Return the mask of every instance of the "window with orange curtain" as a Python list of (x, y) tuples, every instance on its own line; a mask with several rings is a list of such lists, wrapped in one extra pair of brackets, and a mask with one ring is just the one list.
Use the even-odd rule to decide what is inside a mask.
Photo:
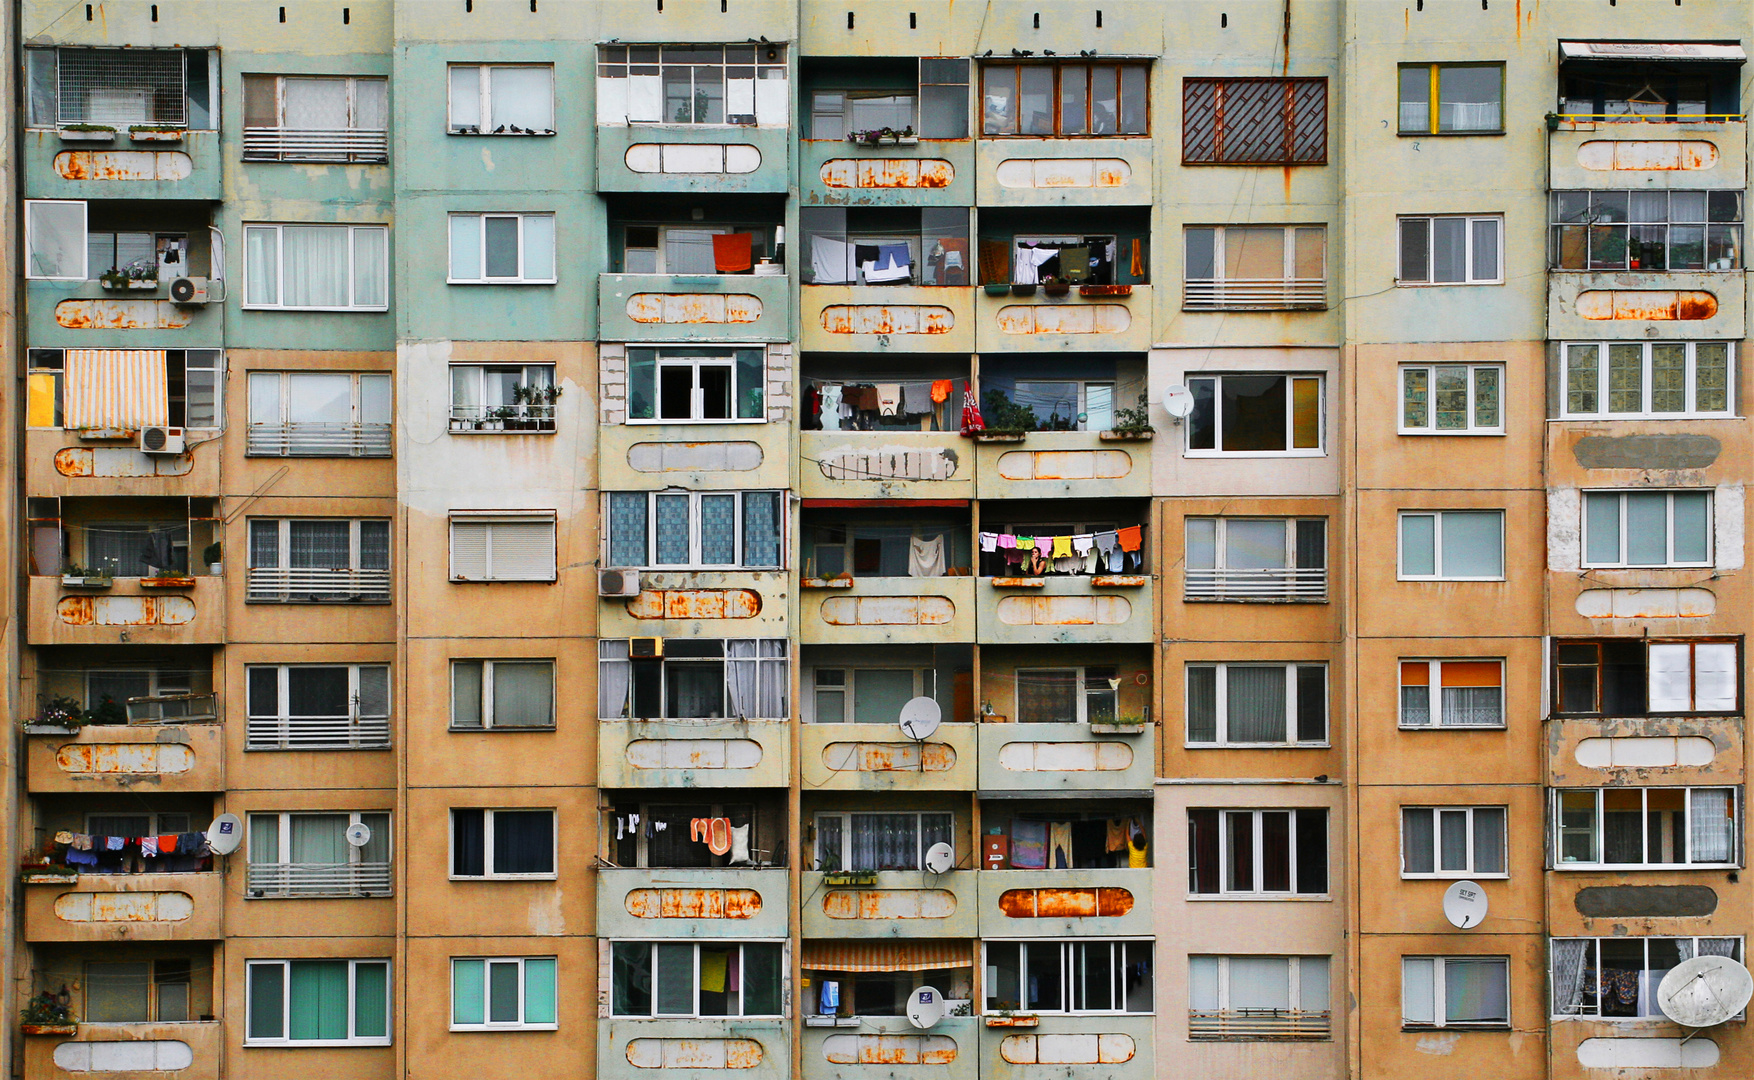
[(1503, 661), (1499, 659), (1475, 660), (1436, 660), (1419, 659), (1400, 661), (1400, 727), (1502, 727), (1505, 722), (1503, 686)]

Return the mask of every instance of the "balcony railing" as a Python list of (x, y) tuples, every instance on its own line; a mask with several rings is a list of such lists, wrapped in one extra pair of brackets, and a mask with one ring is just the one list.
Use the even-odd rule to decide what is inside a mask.
[(1189, 1039), (1195, 1041), (1212, 1041), (1321, 1040), (1331, 1037), (1331, 1012), (1323, 1011), (1253, 1008), (1189, 1012)]
[(295, 569), (256, 567), (249, 570), (248, 600), (252, 602), (309, 603), (337, 602), (387, 603), (390, 599), (390, 578), (388, 569)]
[(555, 406), (551, 404), (522, 404), (513, 406), (480, 406), (452, 405), (450, 419), (450, 431), (528, 431), (551, 432), (555, 430)]
[(1324, 568), (1308, 569), (1249, 569), (1245, 570), (1188, 568), (1186, 572), (1185, 600), (1261, 601), (1321, 601), (1327, 599), (1327, 572)]
[(1318, 309), (1326, 307), (1326, 287), (1324, 279), (1291, 278), (1287, 279), (1233, 279), (1221, 281), (1206, 279), (1187, 279), (1184, 289), (1184, 310), (1245, 310)]
[(248, 430), (247, 453), (253, 456), (315, 456), (376, 457), (389, 456), (391, 452), (391, 426), (386, 424), (313, 423), (276, 425), (251, 425)]
[(251, 896), (301, 897), (316, 896), (388, 896), (391, 892), (391, 868), (388, 862), (355, 863), (293, 863), (251, 864), (248, 869), (247, 890)]
[(244, 133), (244, 161), (386, 162), (388, 147), (387, 132), (383, 130), (313, 130), (282, 128), (245, 128)]
[(385, 716), (355, 716), (251, 716), (248, 720), (246, 750), (375, 749), (390, 747), (389, 717)]

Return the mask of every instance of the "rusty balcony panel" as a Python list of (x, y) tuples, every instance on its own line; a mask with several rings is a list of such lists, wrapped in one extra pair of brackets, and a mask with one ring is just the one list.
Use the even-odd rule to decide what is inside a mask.
[(1033, 297), (988, 296), (983, 292), (976, 297), (977, 318), (976, 345), (981, 353), (1059, 353), (1080, 351), (1145, 352), (1152, 346), (1155, 315), (1153, 286), (1140, 284), (1128, 296), (1084, 298), (1076, 290), (1063, 297), (1049, 297), (1039, 292)]
[(783, 488), (790, 486), (790, 425), (783, 423), (713, 424), (612, 424), (601, 427), (598, 433), (602, 490), (653, 490), (673, 487), (700, 490)]
[(788, 573), (781, 571), (711, 571), (689, 572), (654, 571), (640, 573), (641, 594), (630, 599), (608, 598), (599, 601), (599, 627), (603, 637), (700, 636), (747, 637), (785, 636), (786, 632), (786, 598), (790, 589)]
[(1549, 187), (1554, 190), (1634, 188), (1638, 189), (1685, 188), (1741, 188), (1747, 185), (1747, 122), (1739, 121), (1661, 123), (1562, 121), (1560, 128), (1548, 134)]
[(851, 590), (802, 590), (799, 601), (799, 637), (804, 644), (910, 644), (972, 642), (975, 634), (976, 578), (961, 575), (932, 578), (898, 577), (868, 577), (855, 579)]
[(972, 1016), (952, 1016), (942, 1019), (927, 1032), (916, 1028), (904, 1017), (862, 1017), (857, 1028), (806, 1028), (801, 1032), (804, 1080), (975, 1080), (979, 1075), (979, 1019)]
[(975, 447), (980, 498), (1143, 498), (1151, 495), (1151, 442), (1105, 442), (1096, 431), (1030, 432), (1021, 443), (979, 443)]
[(806, 790), (861, 792), (933, 792), (974, 790), (976, 775), (976, 732), (974, 723), (958, 722), (946, 714), (945, 721), (922, 748), (902, 737), (894, 724), (801, 724), (798, 729), (801, 774)]
[(1085, 792), (1111, 797), (1148, 797), (1155, 772), (1156, 724), (1146, 724), (1142, 735), (1114, 736), (1092, 732), (1088, 725), (1073, 723), (1020, 724), (1010, 723), (982, 723), (978, 725), (979, 791), (993, 794), (1033, 792), (1073, 794)]
[(603, 192), (754, 193), (786, 193), (790, 171), (791, 128), (747, 125), (643, 125), (596, 127), (596, 189)]
[(22, 314), (32, 347), (107, 348), (223, 348), (223, 304), (185, 306), (172, 303), (168, 295), (169, 280), (163, 279), (155, 290), (106, 291), (97, 280), (83, 282), (35, 280), (24, 283), (26, 300)]
[(790, 876), (786, 868), (603, 868), (597, 874), (597, 935), (609, 938), (661, 940), (667, 938), (690, 939), (710, 938), (753, 939), (787, 936)]
[(113, 725), (87, 725), (75, 735), (30, 735), (27, 740), (27, 783), (32, 794), (72, 792), (97, 793), (219, 792), (225, 790), (224, 727), (217, 723)]
[(1148, 1080), (1155, 1075), (1153, 1047), (1157, 1016), (1148, 1015), (1114, 1015), (1084, 1016), (1042, 1015), (1036, 1026), (1023, 1032), (1009, 1027), (980, 1028), (982, 1076), (1003, 1076), (1018, 1080), (1033, 1078), (1061, 1080)]
[(81, 1024), (77, 1035), (56, 1037), (33, 1037), (23, 1040), (24, 1075), (36, 1080), (89, 1080), (94, 1076), (131, 1080), (143, 1080), (173, 1077), (177, 1080), (219, 1080), (224, 1036), (223, 1020), (155, 1023)]
[(800, 350), (813, 351), (873, 353), (972, 352), (976, 341), (974, 287), (961, 286), (804, 285), (799, 290), (801, 337)]
[(870, 149), (841, 140), (803, 140), (799, 144), (801, 198), (806, 206), (969, 206), (975, 202), (975, 153), (973, 140), (921, 140), (913, 146), (888, 145)]
[(1746, 782), (1745, 754), (1746, 740), (1745, 721), (1740, 717), (1656, 717), (1611, 719), (1550, 719), (1544, 725), (1546, 785), (1575, 788), (1630, 784), (1642, 786), (1697, 786), (1740, 785)]
[(915, 939), (971, 938), (978, 934), (976, 871), (960, 867), (974, 865), (974, 858), (958, 851), (957, 868), (937, 876), (926, 871), (880, 871), (874, 885), (843, 886), (827, 884), (823, 872), (808, 870), (802, 872), (800, 890), (803, 897), (802, 934), (805, 938)]
[(930, 432), (805, 431), (799, 432), (800, 492), (803, 498), (916, 499), (971, 499), (975, 491), (974, 443), (954, 431)]
[(1138, 588), (1117, 589), (1096, 586), (1090, 577), (1081, 575), (1048, 575), (1040, 579), (1042, 587), (1024, 592), (996, 587), (994, 578), (976, 578), (979, 604), (977, 639), (980, 644), (1041, 644), (1150, 643), (1157, 631), (1154, 601), (1155, 579)]
[(218, 131), (184, 130), (179, 141), (171, 144), (132, 142), (124, 132), (111, 142), (63, 142), (54, 130), (27, 130), (21, 142), (19, 170), (26, 184), (26, 198), (108, 200), (174, 200), (217, 201), (222, 197), (221, 136)]
[(81, 874), (72, 884), (27, 884), (20, 887), (24, 895), (24, 931), (27, 942), (123, 942), (215, 940), (223, 937), (224, 873), (213, 871), (188, 873), (126, 874)]
[(1548, 337), (1553, 340), (1740, 340), (1746, 333), (1746, 288), (1744, 271), (1617, 272), (1552, 271), (1548, 275)]
[(786, 275), (727, 274), (723, 275), (615, 274), (598, 274), (600, 340), (636, 343), (647, 342), (681, 345), (714, 342), (782, 342), (790, 340), (791, 310), (790, 278)]
[(1015, 870), (983, 870), (978, 873), (979, 934), (984, 937), (1039, 937), (1050, 938), (1148, 935), (1152, 934), (1152, 878), (1157, 869), (1121, 869)]
[(602, 720), (599, 725), (599, 783), (601, 787), (643, 789), (785, 787), (789, 773), (789, 721), (776, 720)]
[(51, 428), (31, 428), (26, 430), (24, 463), (28, 491), (39, 497), (66, 496), (210, 496), (219, 490), (218, 472), (222, 440), (197, 446), (180, 455), (150, 455), (141, 452), (136, 445), (121, 443), (82, 443), (72, 432)]
[(117, 578), (110, 589), (97, 593), (75, 593), (62, 588), (60, 577), (31, 576), (28, 592), (28, 642), (34, 646), (70, 644), (217, 644), (223, 641), (225, 579), (207, 576), (193, 577), (193, 587), (166, 592), (142, 589), (139, 578)]
[(722, 1018), (676, 1019), (608, 1018), (598, 1020), (596, 1075), (607, 1080), (636, 1080), (643, 1077), (681, 1076), (727, 1080), (787, 1080), (791, 1075), (791, 1043), (794, 1021), (780, 1018)]
[(1149, 206), (1154, 200), (1155, 139), (1143, 137), (1121, 138), (998, 138), (978, 140), (976, 154), (978, 201), (980, 206)]

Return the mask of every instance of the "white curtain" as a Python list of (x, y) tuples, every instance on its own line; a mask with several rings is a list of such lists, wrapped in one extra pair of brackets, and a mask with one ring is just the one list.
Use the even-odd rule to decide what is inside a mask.
[(603, 642), (603, 651), (599, 666), (599, 717), (607, 719), (628, 718), (630, 711), (630, 695), (632, 668), (629, 659), (627, 642)]
[[(1442, 723), (1446, 726), (1497, 726), (1503, 723), (1501, 704), (1501, 691), (1499, 687), (1443, 687), (1441, 691)], [(1421, 695), (1426, 690), (1420, 687)]]
[(490, 130), (496, 130), (501, 126), (515, 126), (527, 130), (551, 130), (553, 126), (552, 94), (551, 87), (553, 68), (545, 66), (493, 67), (490, 76)]
[(303, 569), (345, 569), (351, 567), (350, 524), (346, 521), (295, 521), (290, 524), (290, 567)]
[(277, 305), (279, 301), (278, 290), (278, 230), (267, 227), (245, 229), (246, 305)]
[(1227, 708), (1228, 742), (1281, 742), (1286, 740), (1286, 702), (1285, 667), (1230, 666), (1227, 670)]
[(1552, 960), (1553, 1014), (1557, 1016), (1576, 1015), (1581, 1014), (1585, 977), (1586, 960), (1594, 943), (1592, 939), (1555, 939), (1551, 942)]
[(756, 640), (732, 640), (727, 643), (726, 679), (730, 702), (730, 715), (740, 718), (756, 718), (771, 715), (763, 712), (759, 692), (759, 668), (756, 660), (757, 644)]
[(920, 859), (918, 814), (856, 814), (851, 816), (851, 864), (848, 870), (863, 871), (918, 869)]
[(353, 293), (351, 307), (381, 307), (387, 304), (388, 277), (387, 250), (387, 230), (381, 227), (353, 228)]
[(350, 822), (347, 814), (299, 814), (291, 816), (290, 831), (290, 862), (312, 864), (345, 864), (348, 860), (348, 845), (344, 834)]
[(346, 130), (348, 126), (348, 80), (333, 78), (286, 78), (283, 83), (284, 127), (297, 130), (320, 130), (325, 131)]
[(1693, 789), (1691, 794), (1690, 834), (1691, 863), (1728, 863), (1734, 858), (1734, 826), (1732, 794), (1731, 789)]
[(1279, 957), (1231, 956), (1228, 960), (1229, 988), (1229, 1008), (1290, 1010), (1289, 958)]
[(360, 79), (355, 81), (355, 100), (353, 127), (357, 130), (380, 131), (387, 129), (388, 114), (387, 97), (387, 79)]
[(300, 308), (335, 308), (348, 306), (348, 229), (327, 226), (286, 226), (281, 229), (284, 271), (284, 295), (281, 306)]
[(515, 662), (499, 661), (494, 664), (493, 675), (494, 700), (493, 715), (495, 727), (544, 727), (552, 725), (552, 665), (546, 662)]

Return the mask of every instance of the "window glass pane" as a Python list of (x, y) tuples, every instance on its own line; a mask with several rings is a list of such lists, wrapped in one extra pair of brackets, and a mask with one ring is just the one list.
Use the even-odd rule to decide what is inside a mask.
[(514, 961), (494, 961), (488, 963), (487, 995), (488, 1003), (487, 1018), (490, 1023), (516, 1023), (519, 1019), (520, 978), (519, 965)]
[(1431, 218), (1407, 218), (1400, 221), (1400, 278), (1406, 282), (1425, 282), (1431, 280), (1429, 267), (1430, 259), (1430, 232)]
[(349, 229), (324, 226), (284, 226), (280, 228), (284, 264), (282, 305), (289, 307), (346, 307), (349, 303)]
[(1608, 411), (1612, 413), (1638, 413), (1644, 411), (1644, 345), (1637, 343), (1615, 343), (1608, 346)]
[(1499, 66), (1445, 66), (1440, 69), (1438, 131), (1494, 131), (1501, 128), (1500, 93), (1502, 70)]
[(1439, 866), (1442, 871), (1465, 871), (1469, 868), (1467, 859), (1468, 853), (1469, 827), (1468, 815), (1465, 810), (1437, 810), (1439, 838)]
[(1219, 966), (1222, 958), (1210, 956), (1191, 956), (1189, 960), (1189, 1008), (1196, 1011), (1214, 1011), (1220, 1008), (1219, 991)]
[(1293, 449), (1320, 449), (1321, 409), (1320, 380), (1315, 378), (1295, 378), (1291, 380), (1292, 390), (1292, 437), (1291, 444)]
[(1208, 518), (1188, 518), (1185, 523), (1186, 545), (1185, 558), (1189, 569), (1213, 569), (1217, 568), (1216, 553), (1216, 520)]
[(491, 278), (516, 278), (519, 274), (519, 222), (518, 218), (489, 216), (484, 219), (485, 276)]
[(328, 78), (299, 78), (287, 77), (282, 80), (284, 126), (295, 129), (325, 131), (347, 130), (348, 125), (348, 87), (346, 79)]
[(1215, 277), (1215, 243), (1217, 232), (1213, 229), (1191, 228), (1184, 231), (1185, 257), (1184, 272), (1188, 280), (1210, 281)]
[(1502, 559), (1502, 514), (1495, 511), (1482, 512), (1446, 512), (1443, 517), (1442, 554), (1443, 576), (1450, 578), (1467, 577), (1501, 577), (1503, 572)]
[(555, 218), (551, 215), (538, 214), (523, 217), (523, 248), (524, 260), (523, 275), (526, 280), (539, 281), (555, 279)]
[[(1060, 134), (1082, 134), (1088, 130), (1089, 84), (1085, 74), (1086, 69), (1069, 67), (1061, 72), (1060, 103)], [(1114, 102), (1112, 98), (1104, 103), (1112, 111), (1108, 114), (1112, 119)]]
[(1676, 563), (1704, 563), (1708, 558), (1710, 535), (1709, 504), (1710, 496), (1703, 492), (1686, 492), (1672, 494), (1673, 520), (1673, 558)]
[(750, 1016), (774, 1016), (780, 1014), (781, 982), (781, 946), (777, 943), (760, 943), (742, 945), (742, 987), (743, 991), (742, 1014)]
[(1466, 280), (1466, 219), (1441, 217), (1431, 219), (1432, 251), (1432, 281), (1439, 283), (1461, 282)]
[(1245, 1009), (1287, 1010), (1291, 1007), (1288, 957), (1231, 956), (1228, 960), (1229, 987), (1230, 991), (1229, 1009)]
[(279, 303), (278, 273), (279, 269), (278, 229), (257, 227), (245, 229), (245, 264), (246, 284), (245, 303), (253, 305), (274, 305)]
[(548, 727), (553, 725), (553, 665), (547, 661), (535, 662), (496, 661), (493, 665), (493, 723), (495, 727)]
[(1477, 281), (1490, 281), (1498, 278), (1498, 241), (1499, 221), (1495, 219), (1481, 219), (1470, 222), (1472, 234), (1471, 269), (1471, 279)]
[(736, 417), (740, 419), (764, 419), (764, 369), (765, 351), (760, 349), (742, 349), (735, 354), (737, 409)]
[(284, 998), (285, 966), (279, 963), (249, 964), (249, 1014), (248, 1037), (252, 1039), (278, 1039), (284, 1036)]
[(1017, 70), (1013, 65), (985, 67), (982, 72), (983, 116), (982, 131), (986, 134), (1011, 134), (1017, 131), (1016, 96), (1016, 84)]
[(1054, 119), (1054, 92), (1055, 70), (1047, 66), (1026, 66), (1019, 70), (1019, 132), (1026, 135), (1052, 135)]
[(1403, 1021), (1409, 1023), (1431, 1024), (1435, 1022), (1435, 959), (1409, 957), (1402, 960)]
[(1286, 669), (1282, 666), (1259, 666), (1231, 665), (1226, 668), (1228, 742), (1282, 742), (1287, 740), (1286, 721), (1287, 692), (1286, 683)]
[(452, 66), (449, 70), (449, 118), (451, 128), (477, 127), (481, 124), (480, 105), (480, 80), (481, 68), (474, 66)]
[(1303, 957), (1299, 959), (1300, 983), (1300, 1007), (1306, 1011), (1328, 1011), (1330, 1002), (1329, 960), (1325, 957)]
[(1218, 669), (1210, 666), (1190, 666), (1187, 670), (1187, 740), (1191, 743), (1209, 743), (1217, 741), (1217, 711), (1216, 696)]
[(77, 280), (86, 278), (86, 205), (78, 202), (33, 202), (26, 202), (26, 226), (28, 237), (26, 276), (32, 278), (64, 279)]
[(1444, 965), (1445, 1020), (1449, 1022), (1506, 1022), (1508, 1018), (1508, 986), (1506, 962), (1502, 960), (1453, 958), (1446, 958)]
[(1224, 230), (1224, 272), (1226, 279), (1231, 281), (1252, 280), (1282, 280), (1285, 275), (1284, 254), (1285, 230), (1281, 228), (1248, 228), (1232, 227)]
[(1253, 376), (1231, 375), (1221, 379), (1222, 449), (1228, 452), (1281, 451), (1287, 449), (1287, 379), (1282, 376)]
[(1225, 567), (1232, 570), (1284, 569), (1286, 565), (1286, 521), (1276, 519), (1252, 519), (1235, 518), (1226, 520)]
[(711, 565), (729, 565), (736, 563), (736, 535), (737, 497), (729, 494), (699, 496), (701, 563)]
[(289, 1039), (339, 1041), (347, 1038), (349, 1024), (348, 1007), (348, 963), (344, 961), (295, 961), (290, 964), (290, 976), (288, 989), (290, 1021)]
[(1472, 819), (1473, 843), (1473, 872), (1483, 874), (1505, 873), (1505, 812), (1503, 808), (1491, 807), (1474, 808)]
[(1430, 130), (1430, 69), (1425, 66), (1404, 66), (1400, 68), (1399, 113), (1399, 131), (1422, 132)]
[(1078, 691), (1076, 671), (1072, 669), (1019, 669), (1016, 674), (1018, 721), (1024, 723), (1074, 722), (1077, 718), (1077, 697)]
[(1598, 409), (1599, 379), (1599, 345), (1570, 345), (1566, 347), (1566, 361), (1567, 375), (1566, 388), (1568, 413), (1576, 415), (1594, 414)]
[(652, 947), (655, 954), (657, 988), (655, 1014), (660, 1015), (692, 1015), (695, 1010), (695, 946), (691, 944), (657, 944)]
[(1318, 742), (1327, 740), (1327, 690), (1326, 669), (1318, 664), (1297, 667), (1296, 739), (1306, 742)]
[(780, 566), (780, 494), (776, 492), (746, 492), (743, 497), (744, 528), (744, 542), (743, 561), (747, 567)]
[(1402, 368), (1402, 385), (1403, 407), (1402, 426), (1409, 429), (1422, 429), (1430, 427), (1429, 412), (1430, 407), (1429, 392), (1430, 370), (1425, 368)]
[(548, 810), (502, 811), (493, 814), (494, 872), (500, 874), (549, 874), (554, 872), (554, 813)]
[(485, 962), (477, 959), (461, 959), (452, 961), (452, 982), (453, 1012), (452, 1023), (456, 1025), (473, 1025), (484, 1023), (485, 971)]
[(552, 96), (551, 92), (552, 68), (544, 66), (525, 67), (493, 67), (490, 72), (491, 115), (488, 130), (498, 130), (502, 127), (516, 127), (526, 131), (548, 131), (553, 129)]
[(659, 495), (656, 499), (657, 565), (684, 565), (688, 563), (690, 542), (689, 529), (690, 498), (685, 495)]
[(1102, 136), (1117, 133), (1119, 105), (1118, 98), (1118, 71), (1115, 67), (1103, 65), (1089, 68), (1067, 66), (1062, 69), (1062, 82), (1068, 80), (1083, 81), (1087, 71), (1090, 85), (1091, 132)]
[(1063, 994), (1064, 976), (1062, 965), (1063, 957), (1063, 945), (1057, 942), (1030, 942), (1024, 948), (1025, 1008), (1042, 1011), (1061, 1011), (1065, 1006)]
[(1140, 65), (1125, 65), (1120, 68), (1121, 98), (1121, 111), (1118, 134), (1145, 134), (1148, 130), (1148, 104), (1147, 67)]
[(385, 963), (361, 963), (354, 964), (354, 1036), (360, 1038), (384, 1038), (388, 1036), (388, 968)]
[(525, 960), (523, 964), (523, 1022), (527, 1024), (553, 1024), (557, 1022), (557, 961), (552, 958), (534, 958)]
[(150, 1019), (151, 962), (88, 962), (85, 966), (86, 983), (84, 1009), (80, 1019), (93, 1023), (143, 1023)]
[(1625, 501), (1626, 543), (1626, 561), (1628, 565), (1645, 566), (1659, 566), (1668, 564), (1668, 495), (1661, 492), (1629, 492), (1619, 496)]
[(898, 722), (902, 706), (914, 696), (914, 672), (910, 669), (856, 669), (851, 672), (854, 682), (854, 722), (865, 723), (894, 724)]
[(1698, 343), (1695, 347), (1695, 410), (1701, 412), (1724, 412), (1728, 410), (1728, 345), (1724, 343)]
[(1432, 576), (1436, 574), (1435, 548), (1435, 516), (1427, 514), (1402, 514), (1400, 520), (1401, 542), (1401, 575), (1409, 577)]
[(1435, 872), (1434, 852), (1435, 848), (1434, 827), (1434, 811), (1428, 808), (1407, 808), (1402, 811), (1403, 874), (1429, 874)]
[(288, 376), (286, 418), (290, 422), (299, 423), (348, 424), (352, 415), (353, 377), (345, 374), (326, 374), (296, 373)]
[(609, 496), (610, 565), (617, 567), (640, 567), (646, 565), (648, 497), (645, 492), (613, 492)]
[(1497, 429), (1500, 425), (1500, 370), (1493, 367), (1481, 367), (1473, 369), (1474, 385), (1474, 427), (1481, 429)]
[(1591, 564), (1611, 565), (1620, 563), (1620, 519), (1621, 497), (1618, 493), (1585, 493), (1586, 558)]
[(612, 989), (612, 1012), (616, 1015), (646, 1016), (652, 1014), (652, 947), (646, 943), (614, 942), (611, 947)]

